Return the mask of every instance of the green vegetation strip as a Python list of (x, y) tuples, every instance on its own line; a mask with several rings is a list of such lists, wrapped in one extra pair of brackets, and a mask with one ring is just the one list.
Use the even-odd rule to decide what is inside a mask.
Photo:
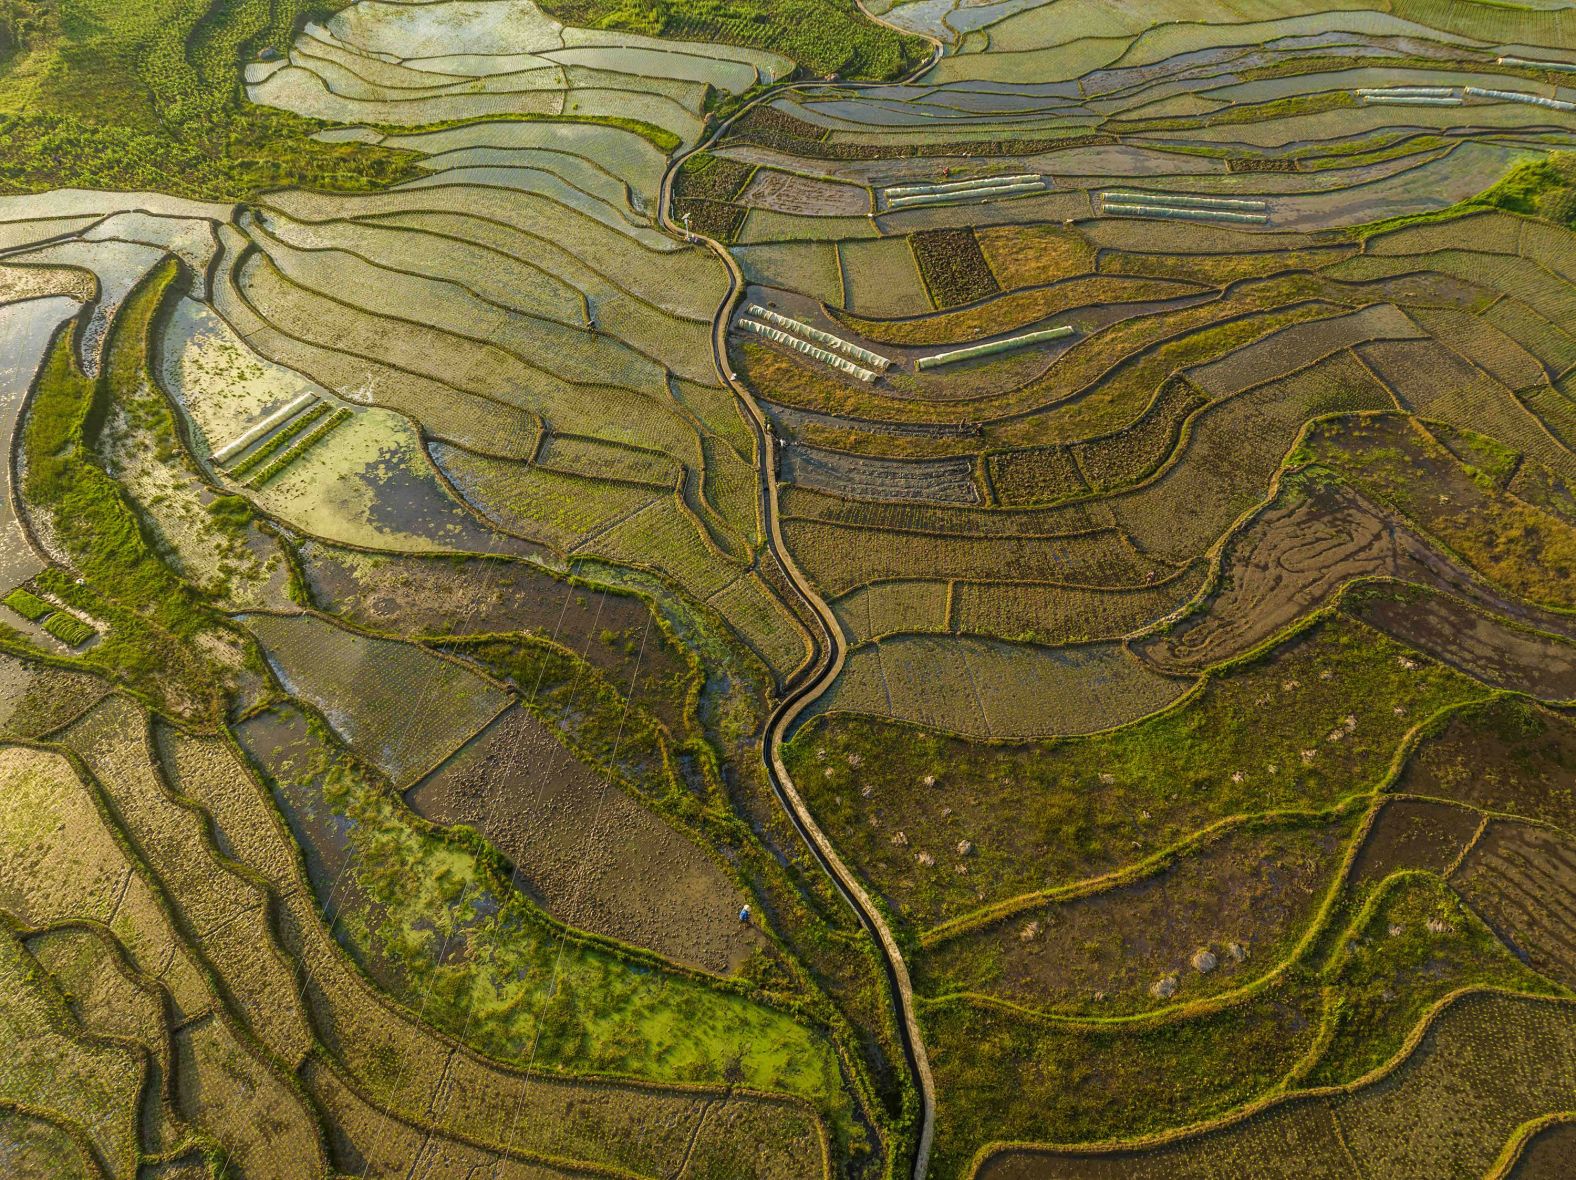
[(331, 407), (326, 402), (318, 401), (317, 403), (288, 421), (260, 446), (233, 466), (230, 471), (231, 476), (237, 478), (245, 476), (289, 443), (314, 422), (330, 411)]
[(248, 480), (247, 486), (254, 489), (261, 488), (340, 425), (351, 417), (352, 412), (347, 408), (339, 408), (327, 419), (296, 442)]
[(21, 616), (37, 624), (55, 611), (53, 606), (24, 588), (18, 587), (4, 597), (4, 604)]
[(97, 634), (95, 629), (76, 617), (64, 612), (54, 612), (42, 624), (45, 631), (70, 646), (79, 646)]

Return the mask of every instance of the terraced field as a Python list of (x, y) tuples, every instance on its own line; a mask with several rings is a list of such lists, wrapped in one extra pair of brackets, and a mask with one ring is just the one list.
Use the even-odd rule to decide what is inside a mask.
[(1564, 1175), (1576, 1074), (1576, 7), (1459, 0), (781, 0), (354, 0), (0, 4), (0, 1035), (0, 1159), (15, 1176), (764, 1178)]

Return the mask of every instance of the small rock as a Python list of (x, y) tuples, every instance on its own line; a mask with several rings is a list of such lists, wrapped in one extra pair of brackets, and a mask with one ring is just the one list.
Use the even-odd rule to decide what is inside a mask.
[(933, 866), (935, 862), (933, 856), (927, 852), (922, 851), (916, 854), (916, 860), (922, 867), (929, 867)]
[(1150, 993), (1158, 999), (1167, 1000), (1176, 994), (1179, 984), (1175, 975), (1167, 975), (1156, 981), (1150, 988)]
[(1020, 940), (1025, 941), (1031, 941), (1036, 938), (1040, 930), (1040, 926), (1039, 922), (1035, 920), (1031, 920), (1020, 929), (1019, 936)]
[(1218, 959), (1216, 955), (1206, 948), (1200, 948), (1192, 957), (1190, 961), (1192, 968), (1201, 974), (1206, 974), (1218, 967)]
[(818, 761), (825, 761), (827, 757), (827, 750), (824, 748), (818, 748), (815, 755)]
[(1231, 942), (1227, 944), (1226, 952), (1233, 961), (1239, 963), (1245, 960), (1248, 956), (1248, 951), (1246, 946), (1237, 942)]
[(874, 785), (866, 785), (861, 790), (862, 797), (869, 798), (873, 795), (874, 789)]
[(953, 813), (953, 809), (949, 806), (943, 806), (939, 814), (944, 818), (950, 817)]
[(1245, 781), (1245, 776), (1243, 772), (1239, 771), (1235, 771), (1231, 774), (1230, 778), (1233, 783), (1239, 784)]
[(850, 753), (847, 758), (848, 765), (852, 768), (856, 768), (862, 765), (863, 759), (862, 755), (855, 753)]
[(972, 851), (972, 842), (966, 839), (959, 841), (956, 847), (957, 853), (961, 856), (966, 856)]
[(909, 842), (904, 832), (900, 830), (895, 833), (891, 836), (890, 841), (893, 845), (900, 846), (907, 846)]
[(1099, 780), (1102, 785), (1114, 785), (1116, 780), (1114, 774), (1104, 772), (1099, 774)]
[(1390, 924), (1388, 928), (1388, 934), (1392, 937), (1400, 936), (1403, 932), (1403, 927), (1398, 924)]
[(827, 767), (824, 772), (824, 777), (828, 779), (832, 778), (834, 775), (834, 768), (830, 767)]
[(922, 781), (924, 786), (931, 787), (936, 786), (937, 776), (933, 774), (927, 774)]
[(954, 867), (955, 873), (963, 876), (967, 876), (969, 872), (967, 865), (958, 862)]
[(1106, 993), (1103, 991), (1095, 991), (1093, 994), (1093, 998), (1095, 1002), (1103, 1002), (1106, 998)]
[(1151, 817), (1151, 813), (1147, 810), (1140, 810), (1137, 817), (1142, 821), (1148, 821)]
[(1437, 917), (1431, 917), (1426, 924), (1427, 928), (1433, 933), (1440, 934), (1448, 933), (1452, 928), (1450, 924), (1444, 919)]

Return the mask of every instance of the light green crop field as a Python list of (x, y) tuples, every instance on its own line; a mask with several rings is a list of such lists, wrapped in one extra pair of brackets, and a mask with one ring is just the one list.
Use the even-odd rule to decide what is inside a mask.
[(0, 1025), (0, 1169), (19, 1177), (727, 1180), (1029, 1180), (1163, 1176), (1562, 1176), (1576, 1095), (1576, 10), (1558, 0), (1163, 0), (0, 0)]

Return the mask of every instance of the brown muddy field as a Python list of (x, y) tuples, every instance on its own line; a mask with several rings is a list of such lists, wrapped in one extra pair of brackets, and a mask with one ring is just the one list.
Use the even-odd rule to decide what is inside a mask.
[(515, 706), (405, 794), (413, 809), (436, 824), (467, 824), (485, 835), (517, 868), (516, 883), (559, 920), (721, 975), (735, 971), (763, 941), (755, 927), (738, 921), (739, 908), (748, 900), (722, 867), (685, 836), (563, 748), (534, 716)]
[[(638, 673), (634, 695), (672, 727), (683, 728), (679, 714), (690, 667), (665, 634), (653, 625), (647, 633), (650, 610), (638, 597), (573, 585), (524, 563), (492, 559), (371, 554), (311, 541), (302, 546), (301, 558), (314, 599), (326, 610), (371, 629), (408, 637), (526, 632), (554, 640), (607, 674), (622, 692)], [(639, 644), (643, 634), (647, 635), (643, 655)]]
[(1473, 808), (1413, 799), (1393, 799), (1384, 802), (1353, 862), (1350, 879), (1354, 886), (1378, 882), (1394, 872), (1413, 869), (1444, 873), (1452, 866), (1472, 839), (1481, 823), (1481, 816)]
[(1455, 716), (1440, 733), (1425, 740), (1412, 756), (1396, 784), (1396, 791), (1456, 800), (1465, 804), (1570, 828), (1576, 815), (1576, 727), (1568, 718), (1527, 702), (1503, 699), (1469, 709)]
[(1500, 821), (1492, 822), (1451, 880), (1463, 897), (1524, 962), (1567, 986), (1576, 986), (1576, 868), (1576, 842), (1548, 830), (1517, 823)]

